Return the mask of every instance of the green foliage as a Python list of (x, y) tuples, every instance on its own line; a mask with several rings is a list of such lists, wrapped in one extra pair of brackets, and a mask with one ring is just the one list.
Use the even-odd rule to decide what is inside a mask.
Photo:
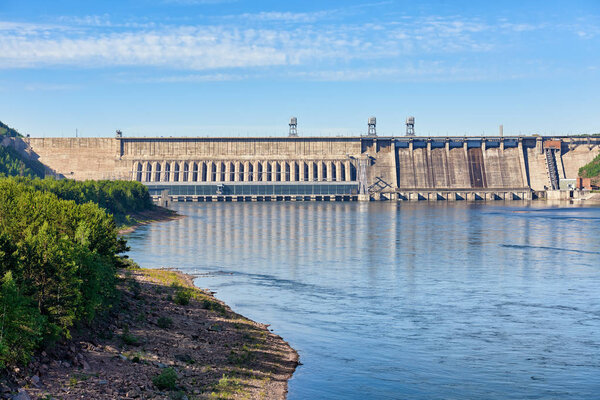
[(42, 164), (38, 162), (33, 162), (25, 159), (18, 154), (13, 148), (0, 146), (0, 175), (13, 176), (40, 177), (44, 177), (44, 168)]
[(598, 155), (589, 163), (583, 167), (582, 166), (579, 170), (579, 176), (583, 178), (592, 178), (599, 177), (600, 175), (600, 155)]
[(203, 299), (205, 300), (202, 300), (202, 305), (204, 309), (215, 311), (222, 315), (226, 315), (227, 312), (225, 306), (222, 305), (222, 304), (212, 300), (207, 299)]
[(177, 374), (173, 368), (166, 368), (157, 376), (152, 379), (153, 384), (160, 390), (171, 390), (175, 389), (177, 381)]
[(42, 339), (45, 319), (39, 312), (31, 300), (21, 294), (17, 285), (13, 278), (12, 271), (7, 271), (2, 279), (0, 289), (0, 369), (8, 365), (28, 362), (30, 356), (35, 348)]
[(121, 338), (125, 344), (133, 346), (138, 346), (140, 343), (138, 338), (134, 336), (129, 333), (124, 333), (121, 337)]
[(171, 318), (165, 317), (160, 317), (157, 322), (158, 326), (163, 329), (167, 329), (172, 327), (173, 325), (173, 321)]
[(116, 270), (120, 263), (117, 256), (125, 247), (124, 241), (118, 239), (116, 226), (112, 217), (94, 203), (77, 204), (73, 201), (62, 200), (52, 193), (36, 190), (32, 180), (21, 178), (0, 178), (0, 276), (3, 280), (0, 296), (0, 362), (6, 365), (26, 362), (34, 349), (43, 341), (52, 340), (59, 336), (69, 337), (71, 329), (75, 324), (89, 322), (99, 313), (108, 310), (116, 297)]
[(174, 302), (179, 305), (188, 305), (193, 295), (193, 291), (187, 288), (178, 288), (175, 293)]
[(129, 181), (78, 181), (67, 179), (57, 180), (49, 178), (45, 179), (30, 179), (26, 180), (27, 184), (32, 186), (36, 190), (49, 192), (53, 193), (60, 198), (66, 200), (71, 200), (78, 204), (83, 204), (92, 202), (107, 210), (111, 215), (112, 213), (118, 223), (123, 223), (127, 221), (127, 215), (133, 213), (149, 210), (154, 207), (146, 187), (139, 182)]
[(8, 126), (0, 121), (0, 137), (4, 136), (5, 137), (22, 137), (22, 135), (16, 130)]

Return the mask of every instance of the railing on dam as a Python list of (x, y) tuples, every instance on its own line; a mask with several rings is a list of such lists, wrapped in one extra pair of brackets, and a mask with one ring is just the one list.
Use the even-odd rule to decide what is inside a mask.
[(196, 185), (190, 184), (181, 184), (173, 183), (171, 184), (145, 183), (149, 190), (150, 196), (160, 196), (164, 190), (168, 191), (168, 195), (172, 197), (180, 196), (184, 197), (205, 196), (355, 196), (358, 192), (358, 184), (354, 183), (338, 183), (334, 182), (314, 184), (308, 183), (273, 183), (269, 184), (249, 183), (241, 183), (223, 182), (225, 183), (205, 184)]

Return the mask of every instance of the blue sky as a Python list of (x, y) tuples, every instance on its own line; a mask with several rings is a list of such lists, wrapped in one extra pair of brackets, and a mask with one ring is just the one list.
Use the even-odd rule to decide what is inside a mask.
[(365, 133), (367, 117), (377, 116), (379, 135), (403, 135), (405, 116), (415, 115), (417, 135), (494, 135), (502, 123), (506, 134), (559, 134), (600, 132), (600, 0), (544, 1), (354, 1), (144, 0), (130, 1), (0, 0), (0, 120), (32, 136), (74, 136), (76, 128), (81, 136), (112, 136), (117, 127), (130, 136), (286, 136), (288, 117), (298, 116), (300, 135), (354, 135)]

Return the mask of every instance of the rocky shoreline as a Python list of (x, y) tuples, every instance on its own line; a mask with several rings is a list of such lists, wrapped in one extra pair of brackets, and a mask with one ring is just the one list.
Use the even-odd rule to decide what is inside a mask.
[(287, 392), (287, 382), (298, 364), (298, 354), (281, 338), (268, 330), (268, 326), (254, 322), (234, 312), (210, 293), (193, 286), (192, 276), (170, 270), (152, 270), (132, 267), (121, 271), (119, 289), (121, 297), (118, 312), (90, 329), (83, 329), (73, 335), (72, 340), (60, 344), (36, 357), (26, 369), (13, 371), (12, 379), (20, 388), (0, 387), (3, 398), (30, 399), (190, 399), (285, 399)]

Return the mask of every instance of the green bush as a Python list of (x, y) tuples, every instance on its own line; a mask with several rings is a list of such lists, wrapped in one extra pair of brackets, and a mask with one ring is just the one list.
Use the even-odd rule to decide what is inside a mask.
[(227, 311), (226, 310), (225, 306), (222, 305), (222, 304), (212, 300), (206, 299), (202, 300), (202, 305), (204, 309), (215, 311), (222, 315), (225, 315)]
[(171, 328), (173, 325), (173, 321), (171, 318), (165, 317), (160, 317), (157, 322), (157, 324), (160, 328), (165, 329)]
[(174, 301), (174, 302), (179, 305), (188, 305), (191, 299), (193, 294), (191, 290), (186, 288), (178, 288), (175, 294)]
[(43, 337), (43, 331), (45, 323), (45, 318), (41, 315), (31, 300), (21, 294), (13, 278), (11, 271), (7, 271), (2, 279), (0, 289), (0, 369), (9, 365), (23, 363), (27, 363), (32, 353)]
[(153, 384), (160, 390), (175, 390), (178, 377), (177, 379), (177, 374), (173, 368), (166, 368), (157, 376), (152, 379)]

